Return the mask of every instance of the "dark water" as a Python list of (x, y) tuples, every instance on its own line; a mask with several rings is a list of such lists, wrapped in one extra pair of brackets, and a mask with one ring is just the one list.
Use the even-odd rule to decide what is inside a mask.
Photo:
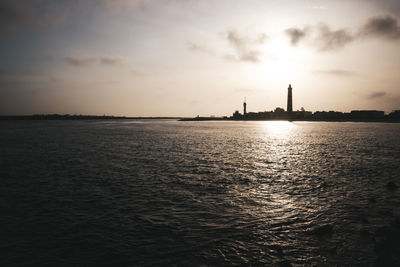
[(220, 122), (131, 121), (2, 121), (0, 125), (0, 265), (63, 266), (92, 266), (103, 265), (126, 266), (175, 265), (179, 266), (252, 265), (281, 266), (338, 265), (367, 266), (398, 263), (400, 212), (400, 190), (386, 185), (391, 181), (400, 186), (400, 124), (358, 123)]

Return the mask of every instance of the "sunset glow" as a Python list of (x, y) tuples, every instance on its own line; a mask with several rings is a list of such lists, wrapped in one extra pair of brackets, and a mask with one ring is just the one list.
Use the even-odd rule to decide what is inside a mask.
[(0, 126), (1, 266), (342, 266), (400, 266), (400, 0), (0, 0)]
[(84, 1), (4, 1), (5, 11), (16, 16), (3, 17), (0, 74), (0, 114), (15, 114), (55, 113), (140, 116), (218, 116), (231, 115), (233, 111), (241, 108), (243, 98), (248, 97), (248, 111), (263, 111), (285, 106), (285, 91), (289, 83), (293, 84), (294, 109), (348, 111), (358, 109), (375, 109), (389, 112), (400, 107), (399, 77), (400, 41), (399, 5), (397, 1), (358, 0), (344, 1), (305, 0), (299, 1), (208, 1), (159, 0), (117, 1), (96, 0)]

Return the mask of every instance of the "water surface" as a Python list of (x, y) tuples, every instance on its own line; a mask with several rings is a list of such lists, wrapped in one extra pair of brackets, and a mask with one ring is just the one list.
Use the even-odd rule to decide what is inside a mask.
[(369, 123), (285, 122), (201, 122), (106, 120), (98, 121), (0, 121), (0, 210), (1, 252), (0, 265), (59, 265), (63, 266), (112, 265), (128, 266), (173, 265), (181, 266), (192, 265), (348, 265), (371, 266), (383, 257), (394, 257), (392, 252), (382, 252), (382, 243), (389, 242), (387, 237), (400, 217), (400, 190), (389, 190), (387, 183), (392, 181), (400, 186), (400, 124)]

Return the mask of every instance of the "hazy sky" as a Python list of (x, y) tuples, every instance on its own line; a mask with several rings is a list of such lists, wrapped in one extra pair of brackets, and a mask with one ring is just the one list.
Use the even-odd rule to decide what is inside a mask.
[(230, 115), (236, 110), (242, 110), (243, 97), (247, 98), (247, 111), (263, 111), (286, 106), (287, 84), (292, 83), (294, 109), (348, 111), (358, 109), (377, 109), (389, 112), (400, 107), (400, 0), (390, 0), (189, 0), (0, 0), (1, 59), (0, 64), (0, 114), (24, 114), (55, 113), (142, 116), (189, 116)]

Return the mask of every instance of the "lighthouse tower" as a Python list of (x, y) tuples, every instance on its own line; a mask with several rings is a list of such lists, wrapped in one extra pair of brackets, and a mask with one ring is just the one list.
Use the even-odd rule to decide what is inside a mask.
[(290, 83), (288, 89), (287, 105), (287, 113), (291, 114), (293, 110), (292, 103), (292, 88)]
[(243, 116), (246, 116), (247, 113), (246, 108), (247, 104), (246, 103), (246, 98), (244, 98), (243, 109)]

